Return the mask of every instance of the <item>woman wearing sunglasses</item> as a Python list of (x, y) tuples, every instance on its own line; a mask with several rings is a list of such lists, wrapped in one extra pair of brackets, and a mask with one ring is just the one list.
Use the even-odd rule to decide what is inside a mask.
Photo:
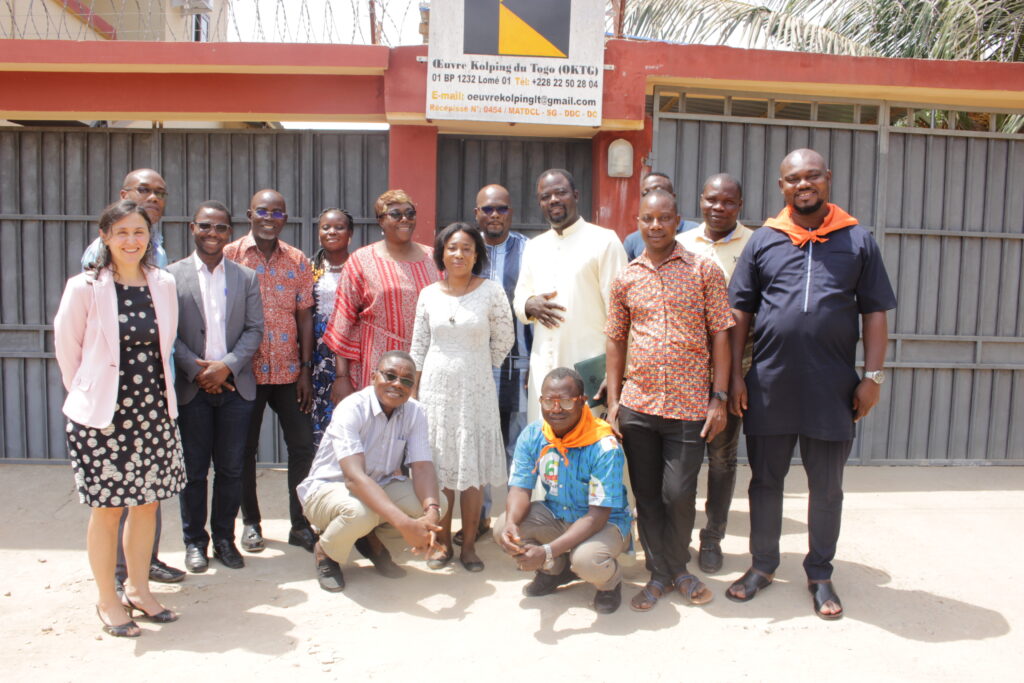
[(336, 355), (336, 376), (331, 393), (331, 401), (336, 404), (351, 393), (368, 385), (376, 365), (385, 351), (396, 350), (409, 351), (417, 298), (423, 288), (438, 280), (440, 274), (430, 257), (430, 248), (412, 240), (416, 224), (416, 209), (411, 198), (401, 188), (384, 192), (375, 202), (376, 215), (383, 234), (382, 240), (356, 250), (346, 261), (341, 273), (335, 298), (334, 310), (323, 337), (324, 342)]
[(502, 486), (506, 481), (505, 457), (493, 368), (501, 365), (516, 339), (507, 295), (500, 285), (480, 275), (487, 265), (486, 249), (481, 232), (465, 223), (453, 223), (440, 232), (435, 241), (434, 260), (446, 279), (423, 289), (418, 300), (411, 352), (420, 376), (418, 399), (426, 407), (429, 438), (438, 482), (448, 502), (437, 542), (443, 548), (427, 562), (432, 569), (441, 568), (453, 558), (451, 527), (455, 491), (459, 491), (464, 537), (459, 562), (472, 573), (485, 569), (475, 550), (477, 524), (466, 524), (465, 520), (479, 520), (483, 497), (482, 485)]
[[(176, 496), (186, 484), (176, 418), (177, 404), (169, 362), (177, 331), (178, 309), (174, 277), (154, 266), (149, 217), (142, 206), (126, 199), (108, 206), (99, 218), (100, 248), (96, 264), (68, 281), (54, 320), (54, 343), (57, 360), (68, 395), (62, 410), (67, 417), (67, 444), (80, 500), (91, 508), (87, 537), (87, 553), (99, 595), (96, 611), (106, 633), (119, 637), (139, 637), (141, 630), (132, 617), (136, 610), (149, 622), (168, 623), (179, 618), (151, 593), (148, 581), (158, 502)], [(114, 574), (119, 523), (124, 507), (129, 510), (124, 530), (124, 547), (128, 571), (123, 600), (116, 594)]]

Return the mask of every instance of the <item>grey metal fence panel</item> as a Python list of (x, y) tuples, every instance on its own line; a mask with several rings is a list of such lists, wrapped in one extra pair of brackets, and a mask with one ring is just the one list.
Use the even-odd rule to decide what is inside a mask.
[(573, 174), (580, 194), (579, 205), (582, 216), (589, 218), (591, 203), (591, 140), (568, 140), (440, 135), (438, 144), (437, 223), (441, 227), (455, 221), (475, 222), (473, 211), (477, 192), (485, 185), (495, 183), (505, 186), (510, 192), (513, 210), (513, 228), (531, 236), (548, 229), (536, 200), (536, 182), (542, 172), (550, 168), (564, 168)]
[(737, 176), (744, 184), (743, 222), (756, 226), (783, 206), (777, 185), (779, 161), (792, 149), (809, 145), (827, 156), (833, 173), (832, 199), (858, 217), (879, 241), (900, 305), (890, 317), (890, 341), (887, 361), (891, 373), (876, 411), (859, 426), (853, 461), (895, 463), (1024, 462), (1024, 191), (1024, 138), (996, 134), (890, 127), (887, 104), (879, 102), (879, 126), (708, 117), (660, 111), (655, 99), (654, 167), (674, 177), (681, 213), (690, 220), (700, 220), (697, 200), (704, 177), (721, 170)]
[[(352, 212), (356, 225), (352, 249), (376, 239), (373, 201), (387, 186), (387, 133), (284, 131), (213, 131), (24, 128), (0, 130), (0, 302), (0, 460), (65, 460), (63, 404), (64, 394), (59, 371), (53, 358), (52, 323), (66, 279), (79, 270), (80, 255), (96, 234), (95, 217), (117, 194), (127, 170), (153, 166), (164, 176), (170, 193), (162, 227), (171, 260), (190, 254), (192, 246), (187, 226), (193, 208), (204, 199), (222, 200), (233, 213), (236, 238), (249, 230), (245, 212), (253, 191), (267, 187), (280, 190), (288, 202), (289, 220), (281, 238), (312, 255), (318, 246), (314, 222), (322, 207), (339, 206)], [(275, 420), (264, 419), (260, 457), (261, 462), (284, 462), (286, 451)]]

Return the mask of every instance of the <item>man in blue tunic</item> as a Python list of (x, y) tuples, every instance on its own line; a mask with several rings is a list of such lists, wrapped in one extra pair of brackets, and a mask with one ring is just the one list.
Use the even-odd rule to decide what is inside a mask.
[[(771, 583), (778, 566), (784, 482), (795, 446), (799, 443), (809, 489), (809, 551), (803, 562), (817, 617), (839, 619), (843, 608), (831, 580), (841, 518), (843, 469), (853, 443), (855, 423), (867, 415), (879, 400), (887, 340), (887, 312), (897, 304), (876, 241), (853, 217), (829, 201), (831, 174), (823, 157), (811, 149), (797, 149), (781, 162), (779, 183), (786, 207), (750, 238), (730, 282), (730, 300), (736, 322), (731, 335), (734, 368), (738, 370), (750, 324), (754, 325), (753, 364), (746, 378), (734, 371), (731, 382), (730, 410), (743, 418), (752, 479), (749, 488), (752, 567), (727, 590), (727, 598), (745, 603)], [(855, 368), (856, 344), (863, 336), (865, 375), (860, 377)]]
[[(624, 454), (608, 423), (594, 417), (586, 403), (582, 377), (574, 370), (562, 367), (548, 372), (540, 387), (542, 419), (527, 425), (517, 442), (505, 514), (495, 523), (494, 535), (496, 542), (515, 559), (521, 571), (536, 571), (535, 578), (522, 589), (527, 597), (544, 596), (579, 577), (597, 588), (593, 606), (598, 613), (613, 613), (621, 603), (621, 568), (616, 558), (629, 546), (631, 519), (623, 478)], [(531, 494), (539, 476), (544, 490), (544, 500), (531, 503)]]

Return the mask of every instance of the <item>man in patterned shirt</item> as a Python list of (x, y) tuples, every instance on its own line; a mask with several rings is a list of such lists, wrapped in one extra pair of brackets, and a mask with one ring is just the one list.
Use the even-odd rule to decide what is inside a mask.
[[(526, 426), (517, 442), (504, 515), (495, 523), (494, 538), (503, 550), (514, 557), (521, 571), (536, 571), (536, 577), (522, 589), (527, 598), (550, 594), (560, 586), (580, 578), (598, 589), (593, 604), (597, 613), (613, 613), (621, 603), (621, 568), (616, 558), (628, 547), (631, 519), (623, 477), (624, 455), (610, 425), (594, 417), (586, 403), (583, 380), (577, 371), (562, 367), (550, 371), (540, 385), (540, 406), (543, 419)], [(531, 503), (531, 495), (540, 477), (545, 499)]]
[(279, 236), (287, 220), (286, 204), (282, 194), (266, 188), (253, 194), (247, 214), (251, 225), (250, 233), (224, 248), (225, 256), (256, 271), (260, 284), (264, 315), (264, 334), (262, 344), (252, 359), (257, 391), (245, 449), (241, 507), (244, 526), (240, 545), (250, 553), (264, 550), (256, 481), (256, 461), (264, 408), (268, 405), (278, 416), (288, 452), (288, 481), (291, 525), (288, 542), (312, 552), (317, 538), (303, 514), (295, 489), (308, 475), (314, 454), (311, 417), (312, 393), (311, 373), (313, 342), (312, 305), (313, 282), (311, 264), (301, 251), (281, 241)]
[[(677, 589), (694, 605), (711, 601), (711, 591), (687, 569), (690, 539), (694, 522), (697, 481), (704, 455), (704, 441), (711, 441), (725, 427), (730, 363), (728, 328), (734, 326), (722, 271), (709, 259), (689, 252), (674, 240), (679, 220), (674, 195), (656, 189), (641, 200), (638, 224), (646, 248), (613, 283), (606, 326), (609, 423), (619, 422), (637, 508), (640, 537), (652, 579), (629, 603), (635, 611), (649, 611), (668, 589)], [(633, 332), (628, 377), (624, 387), (627, 341)], [(709, 360), (713, 373), (713, 393), (709, 393)]]

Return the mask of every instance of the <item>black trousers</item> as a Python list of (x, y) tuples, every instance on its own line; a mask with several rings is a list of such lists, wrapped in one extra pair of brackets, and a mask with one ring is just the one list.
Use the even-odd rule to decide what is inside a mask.
[(674, 577), (685, 572), (690, 557), (689, 548), (695, 516), (695, 502), (698, 477), (703, 460), (705, 443), (700, 435), (704, 422), (668, 419), (635, 411), (621, 405), (618, 419), (632, 487), (637, 505), (639, 534), (652, 578), (669, 586)]
[(211, 536), (206, 530), (209, 471), (212, 463), (214, 471), (212, 502), (209, 507), (210, 530), (214, 541), (224, 540), (233, 541), (235, 520), (240, 506), (246, 442), (253, 405), (234, 390), (212, 395), (201, 389), (188, 404), (179, 406), (179, 421), (187, 483), (179, 498), (184, 541), (186, 546), (195, 545), (206, 550)]
[(295, 489), (308, 475), (314, 454), (313, 447), (312, 421), (310, 415), (299, 410), (295, 383), (274, 385), (258, 385), (247, 437), (243, 467), (241, 508), (244, 525), (259, 524), (262, 520), (257, 496), (256, 473), (256, 462), (259, 446), (259, 439), (265, 407), (269, 406), (278, 416), (288, 453), (287, 483), (289, 491), (289, 509), (292, 528), (305, 528), (310, 525), (303, 514), (301, 505)]
[(734, 493), (736, 479), (738, 440), (742, 419), (729, 413), (726, 426), (706, 447), (708, 460), (706, 512), (707, 522), (705, 528), (700, 531), (700, 542), (720, 542), (725, 536), (729, 512)]
[(768, 574), (774, 572), (780, 563), (779, 541), (781, 534), (784, 483), (795, 446), (799, 443), (802, 462), (808, 478), (809, 500), (808, 512), (809, 550), (803, 564), (808, 580), (826, 580), (831, 578), (833, 568), (831, 562), (835, 555), (840, 529), (843, 497), (842, 484), (844, 467), (852, 448), (852, 441), (828, 441), (793, 434), (765, 436), (745, 436), (752, 477), (748, 490), (751, 523), (750, 546), (753, 567)]

